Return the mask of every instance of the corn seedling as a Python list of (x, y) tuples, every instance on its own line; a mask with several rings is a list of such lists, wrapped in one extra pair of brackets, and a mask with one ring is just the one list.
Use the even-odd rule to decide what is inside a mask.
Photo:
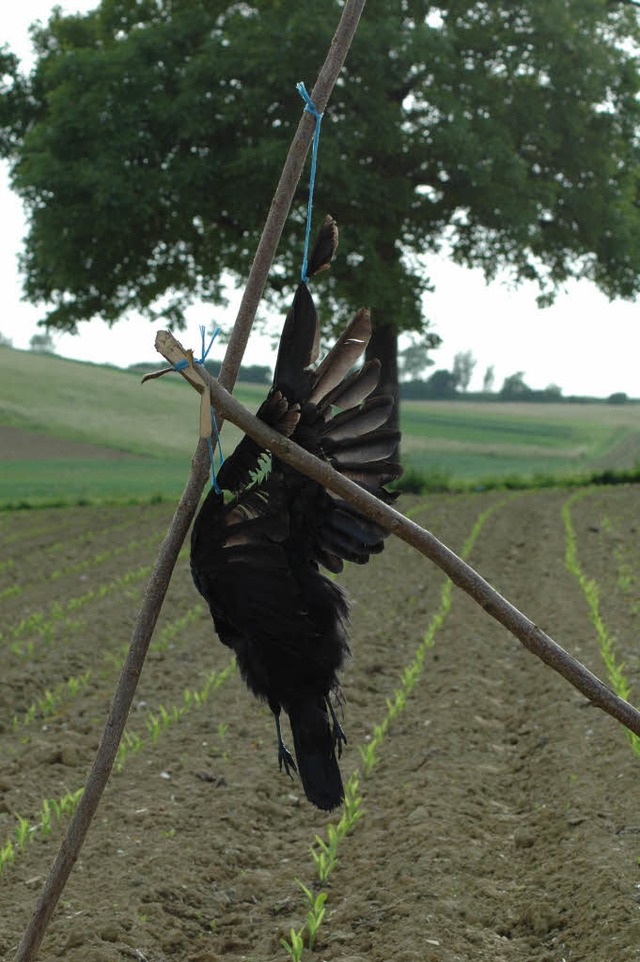
[(15, 849), (13, 841), (10, 838), (0, 849), (0, 876), (5, 868), (9, 866), (15, 859)]
[(304, 940), (303, 936), (304, 928), (297, 931), (293, 928), (290, 929), (290, 941), (282, 938), (281, 943), (286, 950), (292, 962), (298, 962), (302, 959), (304, 948)]
[[(48, 799), (44, 799), (41, 808), (41, 815), (40, 828), (42, 836), (47, 835), (51, 832), (52, 820), (51, 811), (53, 807)], [(59, 806), (58, 811), (59, 813)]]
[(311, 846), (310, 850), (316, 869), (321, 884), (326, 884), (328, 878), (336, 863), (339, 838), (335, 825), (330, 823), (327, 827), (327, 840), (322, 839), (319, 835), (315, 835), (315, 846)]
[(362, 797), (358, 794), (359, 780), (357, 771), (354, 771), (345, 785), (345, 796), (342, 815), (337, 827), (337, 831), (340, 838), (342, 838), (352, 830), (356, 823), (363, 816), (362, 801)]
[(205, 609), (199, 602), (191, 608), (181, 617), (164, 626), (160, 632), (157, 639), (154, 644), (155, 650), (166, 650), (173, 647), (175, 638), (180, 636), (188, 626), (199, 619), (203, 618)]
[(123, 770), (125, 763), (127, 757), (136, 753), (142, 747), (142, 740), (140, 736), (135, 733), (125, 730), (123, 737), (119, 745), (117, 754), (114, 766), (114, 770), (119, 773)]
[(20, 726), (26, 727), (37, 718), (44, 719), (53, 715), (64, 704), (69, 700), (74, 698), (87, 686), (91, 673), (89, 669), (80, 676), (73, 676), (51, 689), (47, 689), (43, 695), (36, 699), (22, 716), (15, 714), (12, 718), (12, 726), (15, 731)]
[(17, 817), (18, 823), (15, 829), (16, 843), (18, 848), (22, 849), (26, 846), (31, 828), (30, 824), (28, 820), (18, 815)]
[(15, 584), (0, 591), (0, 599), (9, 597), (14, 596), (21, 593), (22, 588), (19, 584)]
[(327, 897), (326, 891), (321, 891), (315, 895), (312, 891), (299, 880), (296, 880), (298, 885), (306, 896), (309, 908), (307, 918), (304, 927), (300, 931), (301, 935), (306, 929), (308, 949), (313, 950), (319, 928), (325, 915), (325, 904)]

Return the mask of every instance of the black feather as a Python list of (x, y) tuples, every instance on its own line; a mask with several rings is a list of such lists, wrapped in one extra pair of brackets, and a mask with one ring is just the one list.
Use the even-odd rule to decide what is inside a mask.
[[(230, 501), (210, 490), (196, 519), (191, 539), (191, 567), (194, 583), (207, 602), (220, 640), (235, 651), (240, 672), (250, 690), (269, 704), (277, 720), (279, 762), (289, 773), (297, 767), (282, 740), (279, 717), (282, 710), (289, 716), (298, 771), (308, 800), (325, 811), (337, 807), (344, 795), (336, 754), (344, 737), (331, 707), (330, 696), (339, 690), (338, 673), (348, 653), (348, 602), (342, 589), (319, 570), (320, 565), (339, 573), (346, 559), (361, 564), (382, 550), (387, 532), (348, 503), (273, 457), (268, 475), (259, 472), (265, 451), (245, 437), (219, 471), (218, 484), (233, 494)], [(362, 355), (370, 333), (368, 312), (360, 311), (322, 363), (314, 371), (319, 335), (317, 315), (307, 284), (300, 283), (284, 326), (271, 390), (257, 415), (317, 456), (331, 461), (338, 470), (389, 504), (395, 497), (383, 486), (401, 474), (401, 467), (388, 459), (398, 444), (399, 433), (384, 428), (392, 408), (391, 398), (369, 398), (379, 379), (379, 364), (372, 360), (351, 375), (347, 372)], [(334, 221), (326, 220), (309, 262), (311, 274), (329, 264), (338, 240)]]

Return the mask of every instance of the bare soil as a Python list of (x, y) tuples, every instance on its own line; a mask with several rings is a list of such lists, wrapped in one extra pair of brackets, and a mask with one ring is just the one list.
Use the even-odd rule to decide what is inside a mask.
[[(450, 609), (436, 629), (421, 678), (384, 740), (371, 776), (360, 779), (364, 814), (340, 846), (337, 864), (328, 881), (326, 912), (313, 952), (305, 949), (304, 959), (332, 962), (624, 962), (640, 958), (640, 814), (640, 763), (621, 727), (588, 703), (455, 588)], [(207, 674), (229, 663), (189, 578), (186, 554), (180, 561), (147, 661), (128, 730), (142, 740), (113, 777), (40, 952), (40, 959), (74, 962), (196, 962), (287, 961), (281, 940), (306, 920), (305, 898), (295, 880), (319, 891), (309, 848), (331, 820), (308, 805), (297, 782), (278, 772), (272, 718), (232, 673), (198, 706), (183, 691), (203, 689)], [(29, 821), (29, 840), (0, 876), (0, 958), (11, 960), (59, 844), (67, 817), (42, 834), (43, 799), (58, 799), (82, 785), (90, 766), (151, 563), (170, 517), (168, 506), (44, 510), (0, 515), (1, 664), (0, 681), (0, 849), (14, 834), (18, 816)], [(475, 542), (469, 561), (498, 589), (600, 676), (605, 671), (583, 590), (565, 565), (565, 535), (560, 510), (572, 492), (559, 490), (511, 495), (435, 496), (401, 506), (458, 552), (483, 512), (493, 506)], [(353, 598), (352, 659), (344, 675), (344, 725), (350, 741), (340, 763), (346, 778), (360, 763), (359, 745), (365, 746), (442, 603), (444, 575), (402, 543), (393, 542), (367, 568), (350, 567), (343, 579)], [(591, 490), (572, 507), (581, 565), (601, 587), (601, 614), (637, 688), (638, 679), (639, 555), (639, 487)], [(145, 721), (162, 707), (172, 718), (153, 740)]]
[(78, 458), (82, 457), (115, 459), (131, 457), (129, 453), (115, 449), (65, 438), (59, 438), (43, 432), (29, 431), (0, 423), (0, 453), (3, 460), (46, 460), (60, 458)]

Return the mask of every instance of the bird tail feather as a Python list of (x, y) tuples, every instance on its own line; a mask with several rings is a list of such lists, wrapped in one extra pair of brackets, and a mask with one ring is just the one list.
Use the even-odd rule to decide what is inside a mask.
[(324, 700), (312, 701), (305, 703), (297, 703), (289, 707), (288, 711), (292, 732), (297, 766), (305, 794), (309, 801), (320, 809), (329, 811), (340, 805), (344, 798), (344, 789), (335, 752), (335, 737), (330, 724)]

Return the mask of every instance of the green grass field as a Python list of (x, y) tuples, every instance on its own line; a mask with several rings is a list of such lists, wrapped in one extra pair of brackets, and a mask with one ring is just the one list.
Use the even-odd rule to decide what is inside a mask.
[(440, 473), (454, 480), (470, 481), (509, 476), (532, 478), (547, 475), (560, 478), (586, 474), (610, 468), (619, 470), (632, 468), (640, 462), (640, 406), (633, 404), (623, 405), (567, 403), (472, 403), (461, 401), (427, 402), (408, 401), (403, 403), (402, 420), (405, 464), (422, 473)]
[[(0, 424), (58, 438), (61, 456), (40, 456), (38, 434), (33, 433), (33, 450), (4, 450), (0, 485), (0, 504), (72, 502), (77, 500), (175, 498), (184, 485), (197, 439), (198, 398), (178, 374), (142, 385), (138, 376), (115, 368), (70, 361), (47, 355), (0, 348)], [(534, 478), (544, 475), (560, 479), (611, 468), (632, 468), (640, 462), (640, 405), (431, 402), (406, 401), (402, 407), (403, 461), (408, 470), (451, 483), (474, 484), (507, 477)], [(64, 443), (74, 440), (129, 454), (123, 459), (70, 454)], [(239, 385), (235, 395), (253, 411), (265, 395), (266, 387)], [(223, 431), (223, 450), (232, 450), (240, 435), (230, 424)]]

